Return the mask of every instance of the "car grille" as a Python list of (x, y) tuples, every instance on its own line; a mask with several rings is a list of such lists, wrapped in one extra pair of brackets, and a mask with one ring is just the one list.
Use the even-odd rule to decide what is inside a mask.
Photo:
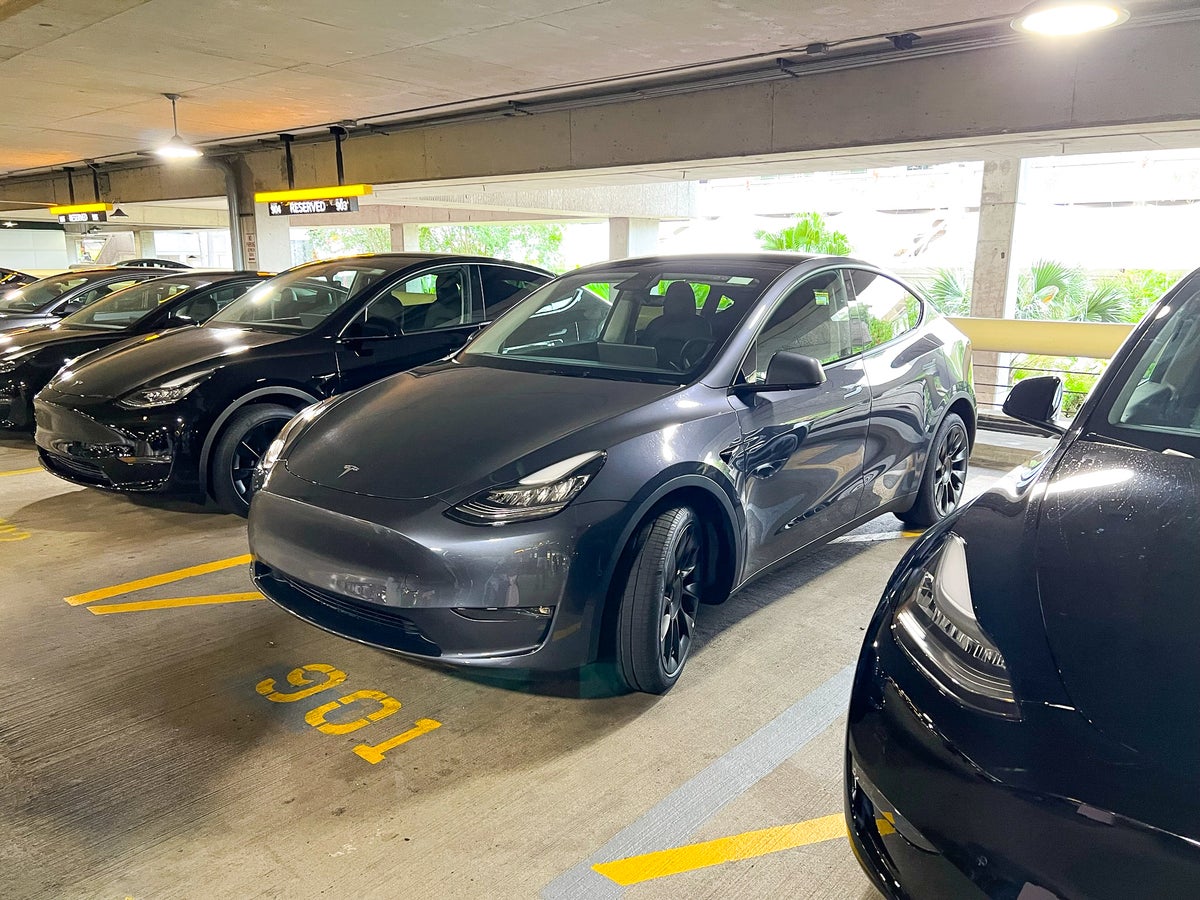
[(97, 484), (106, 485), (110, 482), (100, 467), (91, 463), (56, 454), (51, 454), (44, 450), (39, 450), (41, 459), (52, 472), (61, 473), (66, 477)]
[(314, 601), (337, 612), (376, 623), (401, 632), (407, 636), (427, 644), (431, 650), (424, 651), (440, 655), (440, 649), (422, 633), (418, 626), (408, 618), (392, 610), (375, 604), (357, 601), (283, 577), (277, 572), (273, 572), (274, 577), (285, 582), (294, 589)]

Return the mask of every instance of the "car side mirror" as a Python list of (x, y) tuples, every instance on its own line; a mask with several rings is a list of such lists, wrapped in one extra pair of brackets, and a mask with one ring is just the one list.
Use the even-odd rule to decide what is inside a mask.
[(1006, 415), (1035, 427), (1054, 436), (1062, 436), (1066, 430), (1055, 422), (1061, 408), (1063, 381), (1057, 376), (1039, 376), (1022, 379), (1012, 388), (1003, 404), (1003, 411)]
[(771, 358), (767, 366), (766, 377), (763, 383), (738, 385), (736, 389), (739, 393), (758, 393), (789, 390), (799, 390), (818, 386), (826, 381), (826, 375), (820, 361), (812, 357), (792, 351), (778, 351)]

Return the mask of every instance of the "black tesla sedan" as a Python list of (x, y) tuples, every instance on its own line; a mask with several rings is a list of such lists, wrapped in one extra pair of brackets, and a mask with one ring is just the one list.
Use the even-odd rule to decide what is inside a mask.
[[(891, 897), (1180, 897), (1193, 895), (1200, 884), (1200, 707), (1191, 692), (1200, 679), (1198, 579), (1200, 555), (1200, 269), (1169, 292), (1130, 335), (1053, 453), (1016, 472), (920, 539), (896, 569), (870, 626), (859, 658), (849, 714), (846, 762), (846, 813), (857, 857), (878, 888)], [(1008, 413), (1053, 431), (1061, 388), (1056, 377), (1020, 381), (1005, 403)]]
[(162, 331), (180, 326), (201, 324), (251, 287), (270, 277), (266, 273), (222, 271), (187, 272), (150, 279), (110, 295), (51, 324), (0, 333), (0, 427), (29, 428), (34, 423), (33, 397), (64, 365), (91, 352), (137, 335), (144, 341), (158, 339)]
[(249, 532), (256, 582), (270, 598), (307, 621), (363, 643), (462, 664), (569, 670), (611, 650), (629, 687), (660, 694), (674, 685), (690, 652), (699, 602), (715, 602), (795, 552), (890, 510), (917, 524), (932, 524), (955, 508), (962, 489), (975, 419), (968, 341), (903, 284), (866, 263), (845, 259), (763, 255), (639, 259), (582, 268), (535, 291), (454, 357), (312, 407), (291, 422), (265, 455), (266, 479), (251, 508)]
[(202, 499), (207, 491), (228, 511), (246, 514), (258, 459), (290, 417), (309, 404), (458, 350), (485, 319), (504, 309), (523, 292), (552, 278), (551, 274), (532, 267), (483, 258), (382, 253), (307, 264), (278, 275), (235, 300), (199, 328), (180, 329), (151, 341), (124, 342), (91, 355), (78, 367), (65, 370), (35, 397), (36, 440), (43, 465), (52, 473), (80, 484), (124, 491), (172, 492)]
[(143, 281), (166, 274), (164, 269), (105, 267), (66, 272), (44, 278), (14, 289), (0, 293), (0, 331), (8, 330), (52, 323), (110, 294)]

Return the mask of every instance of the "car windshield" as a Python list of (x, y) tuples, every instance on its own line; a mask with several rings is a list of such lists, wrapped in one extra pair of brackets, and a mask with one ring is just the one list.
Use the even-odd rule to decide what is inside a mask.
[(249, 291), (209, 320), (208, 324), (217, 327), (233, 325), (301, 332), (312, 331), (348, 302), (355, 301), (391, 271), (377, 263), (354, 259), (348, 259), (308, 265), (282, 274)]
[(1138, 349), (1122, 364), (1118, 375), (1089, 419), (1086, 430), (1153, 450), (1177, 452), (1200, 457), (1200, 278), (1193, 278), (1181, 288), (1172, 301), (1161, 309), (1155, 321), (1139, 343)]
[(7, 292), (0, 300), (0, 312), (35, 312), (52, 302), (61, 295), (86, 283), (95, 276), (79, 273), (66, 273), (61, 275), (45, 278), (24, 287)]
[(549, 373), (683, 384), (700, 374), (758, 298), (783, 268), (752, 262), (719, 265), (667, 260), (644, 266), (626, 266), (566, 275), (540, 288), (485, 330), (464, 352), (463, 360)]
[(166, 277), (143, 282), (110, 295), (64, 318), (63, 323), (69, 326), (118, 330), (130, 327), (153, 312), (163, 303), (184, 291), (207, 284), (209, 280), (196, 278), (178, 279)]

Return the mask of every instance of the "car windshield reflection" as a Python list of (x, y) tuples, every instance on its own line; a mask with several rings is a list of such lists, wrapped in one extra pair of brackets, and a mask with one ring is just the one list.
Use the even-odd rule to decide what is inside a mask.
[(539, 289), (483, 333), (463, 354), (465, 360), (561, 374), (682, 383), (698, 375), (780, 271), (767, 265), (747, 263), (733, 269), (687, 268), (677, 262), (589, 271), (586, 275), (565, 276)]

